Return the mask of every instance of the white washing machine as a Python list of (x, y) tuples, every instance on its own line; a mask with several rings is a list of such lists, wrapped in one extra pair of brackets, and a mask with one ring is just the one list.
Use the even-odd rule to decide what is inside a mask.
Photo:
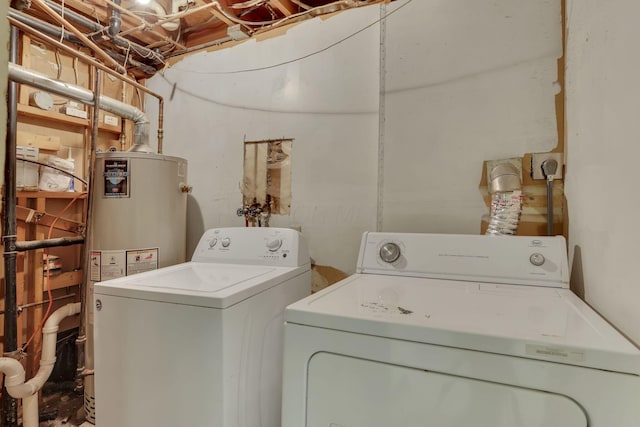
[(310, 260), (305, 242), (296, 230), (271, 228), (222, 228), (208, 230), (201, 239), (190, 262), (95, 284), (95, 357), (96, 425), (100, 427), (280, 427), (284, 306), (311, 294)]
[(569, 276), (564, 238), (560, 237), (508, 237), (418, 234), (367, 233), (363, 236), (356, 274), (286, 308), (282, 427), (587, 427), (640, 427), (640, 351), (568, 289)]

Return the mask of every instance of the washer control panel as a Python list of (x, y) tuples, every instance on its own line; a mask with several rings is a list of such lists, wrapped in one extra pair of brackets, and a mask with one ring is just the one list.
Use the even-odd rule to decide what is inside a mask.
[(295, 266), (304, 265), (309, 262), (308, 250), (301, 234), (294, 229), (263, 227), (237, 227), (233, 228), (221, 228), (207, 230), (203, 235), (192, 257), (192, 261), (201, 262), (247, 263), (280, 266)]

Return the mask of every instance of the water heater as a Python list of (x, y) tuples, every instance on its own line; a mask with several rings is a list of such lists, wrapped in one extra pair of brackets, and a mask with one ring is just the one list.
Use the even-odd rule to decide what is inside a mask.
[(187, 163), (184, 159), (157, 154), (124, 152), (97, 153), (92, 217), (90, 223), (92, 235), (92, 252), (101, 259), (92, 264), (91, 275), (95, 277), (94, 281), (101, 281), (134, 273), (184, 262), (186, 258), (186, 225), (187, 185), (186, 181)]
[[(123, 152), (109, 152), (96, 154), (95, 179), (92, 189), (93, 206), (89, 223), (89, 279), (87, 297), (88, 304), (86, 312), (88, 345), (85, 362), (87, 369), (93, 366), (92, 348), (93, 310), (92, 304), (94, 283), (185, 262), (186, 258), (186, 218), (188, 185), (187, 180), (187, 161), (181, 158), (149, 153)], [(92, 376), (85, 379), (85, 410), (88, 421), (95, 423), (95, 400)]]

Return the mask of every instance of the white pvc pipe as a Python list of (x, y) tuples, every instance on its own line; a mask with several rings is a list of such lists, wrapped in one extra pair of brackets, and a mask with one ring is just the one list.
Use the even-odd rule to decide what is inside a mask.
[(0, 371), (5, 374), (5, 385), (8, 393), (13, 397), (23, 399), (23, 427), (38, 427), (39, 420), (38, 407), (38, 398), (37, 394), (51, 374), (56, 360), (55, 356), (57, 336), (60, 322), (65, 318), (80, 313), (81, 303), (72, 303), (64, 306), (57, 310), (47, 319), (42, 330), (43, 338), (42, 351), (39, 370), (33, 378), (25, 383), (25, 370), (20, 362), (11, 358), (0, 358)]

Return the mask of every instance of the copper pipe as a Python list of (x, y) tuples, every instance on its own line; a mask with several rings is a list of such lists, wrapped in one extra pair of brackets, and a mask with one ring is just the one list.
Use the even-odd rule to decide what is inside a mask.
[(62, 50), (109, 74), (114, 76), (119, 79), (158, 99), (159, 103), (158, 132), (158, 142), (159, 154), (161, 152), (163, 137), (163, 112), (164, 100), (162, 96), (144, 86), (136, 81), (109, 68), (83, 53), (68, 46), (39, 31), (32, 28), (11, 17), (8, 17), (9, 22), (14, 26), (45, 42), (57, 47)]
[(34, 36), (39, 39), (56, 47), (70, 54), (103, 71), (159, 99), (163, 97), (162, 96), (152, 91), (143, 85), (125, 75), (119, 73), (81, 52), (72, 48), (45, 34), (11, 17), (8, 17), (9, 22), (14, 26)]
[(87, 37), (74, 26), (67, 21), (58, 14), (41, 0), (32, 0), (39, 8), (57, 22), (62, 25), (70, 31), (86, 45), (92, 49), (98, 57), (115, 67), (119, 71), (126, 74), (126, 69), (108, 55), (98, 46)]
[(164, 102), (165, 101), (161, 97), (159, 100), (159, 109), (158, 126), (157, 137), (158, 141), (157, 150), (158, 154), (162, 154), (163, 144), (163, 138), (164, 134), (163, 127)]

